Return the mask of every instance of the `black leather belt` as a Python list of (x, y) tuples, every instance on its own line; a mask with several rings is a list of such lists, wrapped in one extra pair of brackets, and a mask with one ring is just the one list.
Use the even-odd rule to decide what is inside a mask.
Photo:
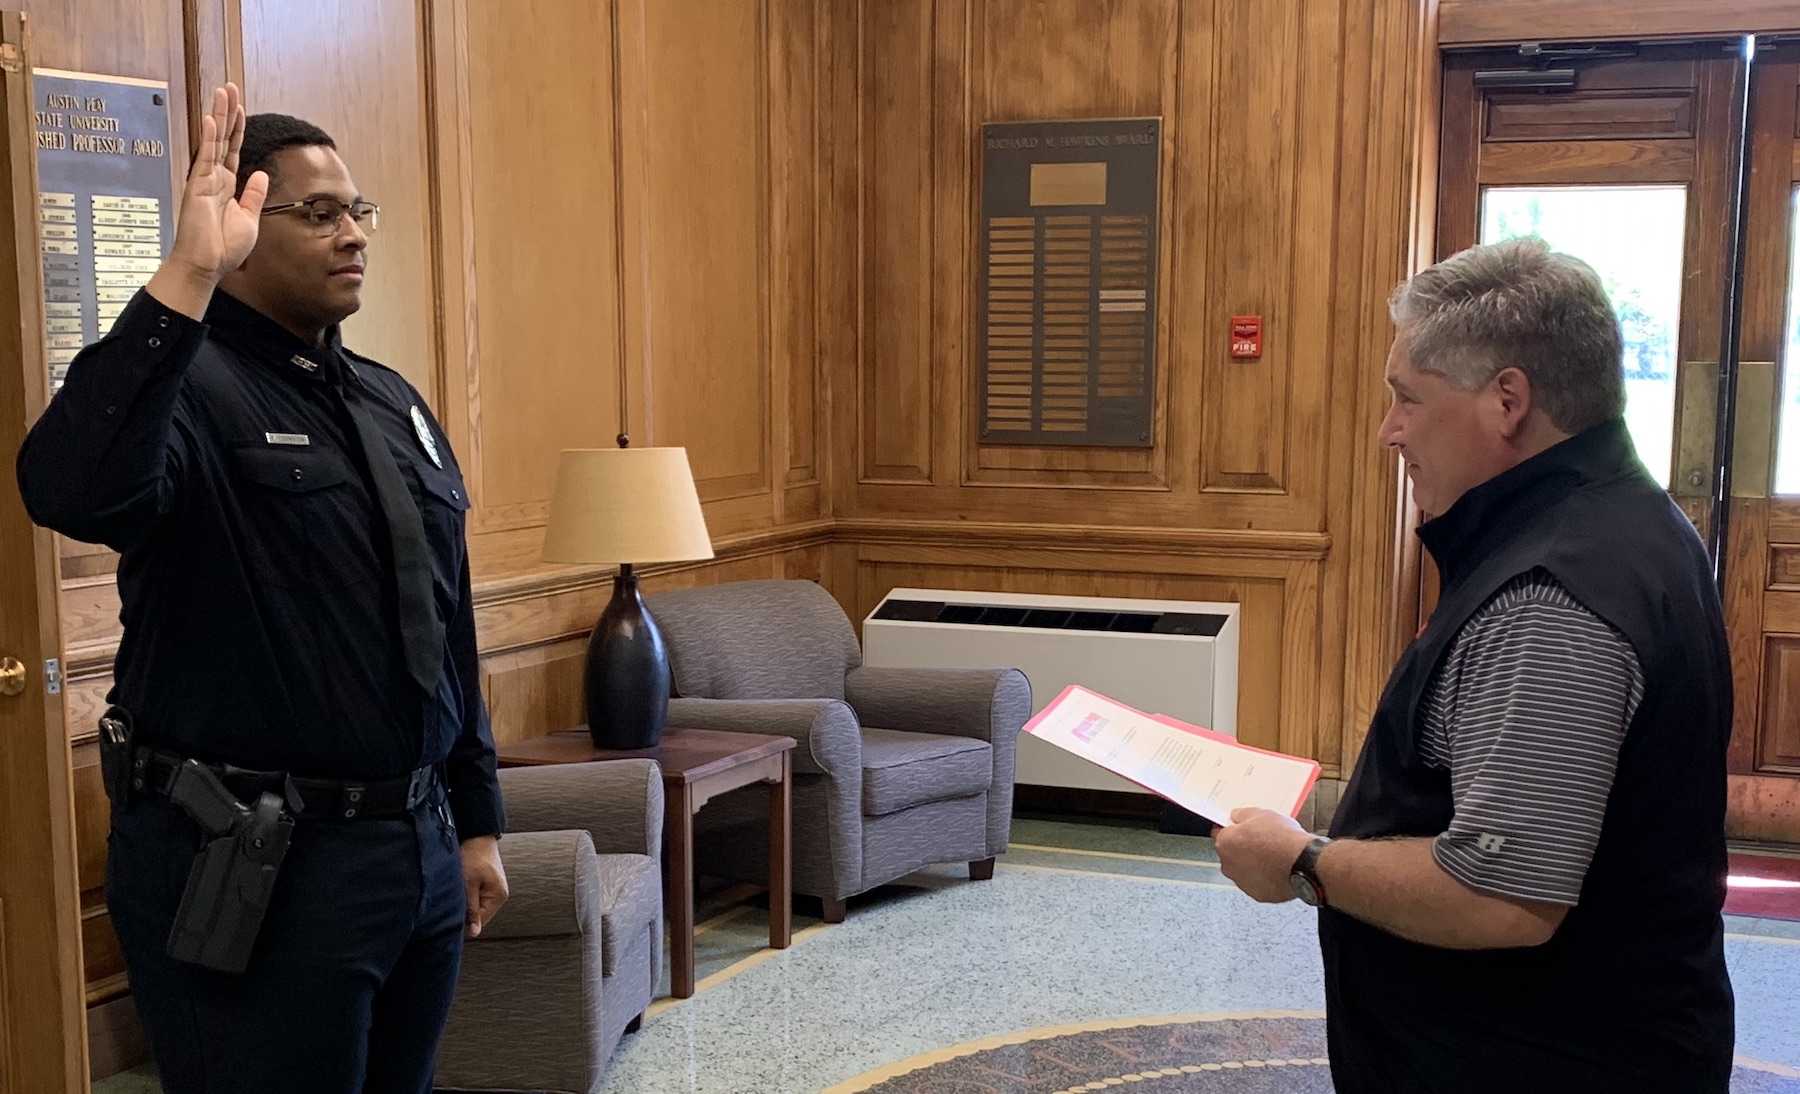
[[(288, 776), (284, 773), (249, 770), (229, 765), (207, 764), (231, 792), (245, 802), (253, 802), (264, 791), (288, 798), (290, 812), (298, 818), (344, 820), (390, 818), (409, 814), (417, 805), (429, 801), (436, 783), (436, 766), (425, 766), (393, 779), (361, 782)], [(160, 749), (140, 748), (134, 757), (133, 790), (165, 798), (177, 770), (186, 758)]]

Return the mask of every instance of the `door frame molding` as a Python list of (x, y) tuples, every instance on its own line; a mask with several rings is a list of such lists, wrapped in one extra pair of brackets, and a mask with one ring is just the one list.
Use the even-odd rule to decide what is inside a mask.
[(1616, 0), (1442, 0), (1436, 42), (1443, 48), (1492, 47), (1545, 40), (1545, 27), (1554, 27), (1554, 41), (1639, 40), (1755, 34), (1800, 31), (1800, 10), (1792, 0), (1736, 0), (1724, 14), (1691, 0), (1640, 0), (1622, 5)]
[[(5, 909), (0, 936), (0, 1094), (88, 1090), (88, 1052), (76, 864), (71, 764), (62, 695), (46, 693), (43, 657), (61, 657), (57, 556), (53, 533), (32, 525), (11, 477), (0, 491), (0, 557), (33, 559), (30, 584), (8, 577), (0, 587), (0, 610), (26, 646), (8, 653), (26, 663), (29, 681), (22, 695), (0, 700), (0, 857), (0, 897)], [(0, 447), (10, 453), (47, 402), (32, 85), (28, 22), (20, 12), (0, 12), (0, 132), (6, 140), (0, 163), (0, 297), (12, 313), (0, 326), (0, 361), (17, 361), (22, 367), (0, 367)]]

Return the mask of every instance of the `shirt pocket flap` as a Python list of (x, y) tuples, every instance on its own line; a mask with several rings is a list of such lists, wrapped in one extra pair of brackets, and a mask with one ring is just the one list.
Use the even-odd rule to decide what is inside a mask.
[(245, 447), (235, 452), (238, 472), (247, 480), (256, 484), (293, 493), (307, 493), (348, 482), (350, 471), (340, 459), (321, 451), (292, 450), (284, 451), (271, 448)]
[(435, 501), (460, 512), (470, 510), (470, 505), (464, 484), (458, 475), (429, 468), (421, 468), (418, 476), (423, 488)]

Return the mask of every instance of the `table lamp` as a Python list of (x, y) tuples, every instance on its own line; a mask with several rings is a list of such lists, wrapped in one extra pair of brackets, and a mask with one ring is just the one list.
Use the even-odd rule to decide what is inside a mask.
[(589, 732), (597, 748), (624, 750), (650, 748), (659, 741), (671, 691), (671, 673), (663, 636), (640, 595), (634, 564), (710, 559), (714, 556), (685, 448), (628, 448), (629, 439), (622, 435), (617, 449), (564, 450), (561, 454), (542, 555), (544, 561), (618, 565), (612, 596), (593, 630), (586, 662), (585, 697)]

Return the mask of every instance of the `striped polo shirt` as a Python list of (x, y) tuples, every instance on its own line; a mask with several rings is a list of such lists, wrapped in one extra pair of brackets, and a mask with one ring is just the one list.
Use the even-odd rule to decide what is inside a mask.
[(1573, 598), (1548, 572), (1538, 568), (1513, 580), (1465, 623), (1433, 677), (1424, 699), (1419, 751), (1427, 765), (1450, 773), (1455, 818), (1435, 842), (1434, 857), (1442, 868), (1469, 887), (1488, 894), (1574, 906), (1599, 837), (1624, 735), (1645, 691), (1639, 659), (1625, 638)]

